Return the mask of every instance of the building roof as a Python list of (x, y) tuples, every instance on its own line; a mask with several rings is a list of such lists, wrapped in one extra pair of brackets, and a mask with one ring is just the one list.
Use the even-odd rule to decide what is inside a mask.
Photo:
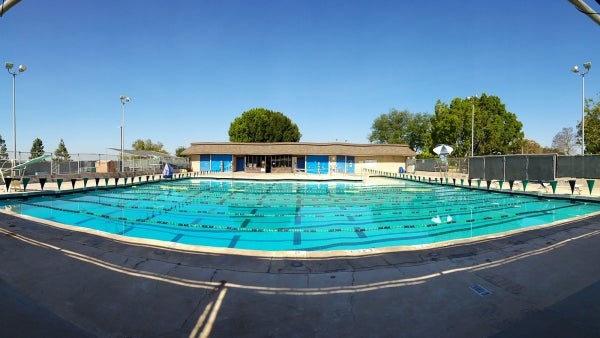
[(192, 143), (190, 147), (183, 151), (182, 155), (217, 154), (250, 155), (338, 155), (361, 156), (414, 156), (417, 154), (405, 144), (365, 144), (343, 143), (319, 143), (297, 142), (257, 143), (221, 142), (199, 142)]

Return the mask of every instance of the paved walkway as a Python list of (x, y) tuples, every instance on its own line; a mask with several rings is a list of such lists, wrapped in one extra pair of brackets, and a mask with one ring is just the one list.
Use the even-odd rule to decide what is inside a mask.
[(0, 336), (15, 337), (365, 337), (599, 337), (600, 330), (600, 216), (509, 236), (470, 243), (402, 251), (332, 252), (328, 256), (299, 252), (252, 254), (233, 254), (224, 249), (210, 249), (171, 244), (165, 246), (149, 241), (124, 241), (116, 237), (101, 236), (93, 231), (81, 232), (0, 213)]

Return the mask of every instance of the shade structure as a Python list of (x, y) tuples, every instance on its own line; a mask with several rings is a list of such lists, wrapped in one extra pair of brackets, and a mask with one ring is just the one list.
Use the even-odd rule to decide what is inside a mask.
[(441, 145), (436, 146), (433, 150), (435, 153), (441, 156), (445, 156), (450, 155), (453, 150), (454, 149), (450, 146), (443, 144), (439, 144)]

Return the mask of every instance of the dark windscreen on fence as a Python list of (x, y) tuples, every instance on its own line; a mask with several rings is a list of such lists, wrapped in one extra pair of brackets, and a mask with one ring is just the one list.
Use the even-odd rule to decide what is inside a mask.
[(528, 160), (526, 155), (517, 155), (513, 156), (507, 156), (505, 159), (505, 180), (523, 180), (528, 179), (527, 174), (527, 162)]
[(557, 156), (557, 177), (583, 177), (584, 173), (584, 166), (583, 157), (579, 156)]
[(592, 179), (600, 178), (600, 156), (594, 155), (587, 155), (585, 156), (558, 156), (557, 163), (557, 177), (587, 178)]
[(485, 178), (485, 164), (484, 157), (469, 157), (468, 160), (469, 174), (469, 178)]
[(487, 180), (504, 180), (504, 163), (505, 156), (485, 156), (485, 174), (484, 178)]
[(531, 181), (551, 181), (555, 179), (555, 164), (556, 154), (549, 154), (547, 155), (527, 155), (528, 162), (527, 169), (527, 178)]
[(585, 178), (596, 179), (596, 178), (600, 178), (600, 156), (589, 155), (591, 156), (586, 155), (585, 157), (584, 155), (584, 168)]

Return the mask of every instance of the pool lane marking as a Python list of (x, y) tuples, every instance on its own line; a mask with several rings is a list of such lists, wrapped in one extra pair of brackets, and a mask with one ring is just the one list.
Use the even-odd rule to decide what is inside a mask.
[(299, 195), (296, 201), (295, 220), (295, 225), (301, 225), (301, 222), (302, 218), (300, 214), (300, 212), (302, 208), (302, 199)]
[(234, 236), (233, 236), (228, 246), (228, 248), (235, 248), (240, 238), (240, 235), (236, 235)]
[(240, 228), (246, 228), (251, 220), (249, 219), (245, 219), (241, 225)]
[(302, 242), (301, 235), (303, 233), (295, 231), (297, 232), (294, 232), (293, 240), (293, 244), (296, 245), (301, 245)]
[(360, 227), (355, 227), (354, 230), (356, 234), (359, 238), (367, 238), (367, 235), (365, 234), (364, 229), (358, 228)]

